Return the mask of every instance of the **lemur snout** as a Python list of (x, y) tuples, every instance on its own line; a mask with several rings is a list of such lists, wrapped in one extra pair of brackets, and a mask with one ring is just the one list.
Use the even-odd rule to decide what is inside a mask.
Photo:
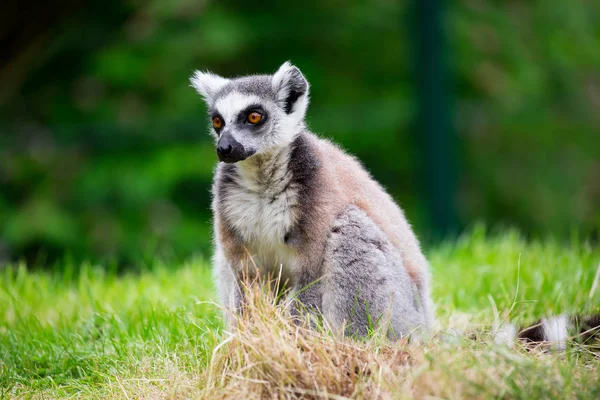
[(244, 160), (254, 153), (246, 150), (242, 144), (235, 140), (233, 136), (228, 132), (223, 132), (217, 144), (217, 149), (216, 149), (219, 160), (228, 163), (233, 163)]

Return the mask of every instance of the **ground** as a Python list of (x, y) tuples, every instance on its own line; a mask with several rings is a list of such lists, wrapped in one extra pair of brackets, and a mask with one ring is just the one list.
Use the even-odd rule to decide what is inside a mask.
[[(60, 273), (31, 271), (21, 265), (0, 268), (0, 398), (240, 398), (425, 398), (600, 398), (600, 358), (586, 346), (574, 345), (563, 354), (494, 345), (485, 333), (476, 340), (441, 332), (423, 344), (387, 343), (375, 333), (365, 342), (339, 338), (322, 330), (315, 332), (290, 324), (281, 308), (257, 296), (247, 318), (239, 322), (241, 328), (233, 334), (222, 331), (208, 262), (202, 259), (180, 265), (166, 265), (120, 276), (94, 265), (64, 265)], [(593, 283), (600, 265), (600, 249), (575, 238), (567, 243), (552, 240), (528, 241), (514, 231), (489, 235), (481, 227), (462, 237), (427, 250), (432, 266), (434, 299), (441, 326), (492, 332), (491, 325), (506, 318), (518, 322), (533, 321), (538, 317), (561, 313), (599, 312), (600, 288)]]

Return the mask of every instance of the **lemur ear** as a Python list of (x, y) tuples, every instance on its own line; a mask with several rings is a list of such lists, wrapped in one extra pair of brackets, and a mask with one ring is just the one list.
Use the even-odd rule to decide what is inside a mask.
[(230, 82), (230, 80), (217, 75), (210, 72), (203, 72), (196, 70), (190, 79), (191, 86), (195, 88), (198, 93), (204, 98), (207, 103), (211, 103), (212, 99), (216, 93)]
[(285, 62), (272, 77), (272, 87), (275, 93), (277, 103), (287, 114), (296, 115), (303, 119), (308, 105), (309, 84), (298, 68), (294, 66), (289, 62)]

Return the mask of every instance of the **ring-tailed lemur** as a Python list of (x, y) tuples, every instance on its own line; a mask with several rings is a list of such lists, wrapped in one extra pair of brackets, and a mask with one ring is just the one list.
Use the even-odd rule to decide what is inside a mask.
[[(429, 268), (418, 241), (401, 209), (354, 157), (348, 155), (329, 141), (319, 138), (308, 130), (304, 120), (309, 100), (309, 84), (298, 68), (286, 62), (272, 75), (256, 75), (229, 79), (207, 72), (196, 71), (190, 81), (207, 103), (219, 161), (214, 178), (212, 208), (214, 219), (214, 275), (221, 301), (228, 309), (239, 310), (244, 301), (240, 281), (249, 257), (263, 275), (279, 270), (290, 283), (297, 300), (310, 311), (321, 313), (333, 329), (364, 336), (375, 323), (385, 320), (388, 336), (396, 337), (425, 332), (431, 328), (434, 317), (429, 285)], [(298, 314), (298, 302), (291, 311)]]

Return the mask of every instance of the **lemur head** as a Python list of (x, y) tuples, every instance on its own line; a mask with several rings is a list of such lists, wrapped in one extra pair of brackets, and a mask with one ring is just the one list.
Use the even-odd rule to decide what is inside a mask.
[(299, 69), (286, 61), (274, 75), (254, 75), (229, 79), (207, 72), (196, 71), (190, 79), (192, 85), (206, 101), (212, 125), (211, 129), (216, 141), (216, 148), (219, 160), (228, 163), (234, 163), (248, 158), (256, 154), (265, 154), (291, 143), (304, 127), (304, 118), (308, 104), (309, 84)]

